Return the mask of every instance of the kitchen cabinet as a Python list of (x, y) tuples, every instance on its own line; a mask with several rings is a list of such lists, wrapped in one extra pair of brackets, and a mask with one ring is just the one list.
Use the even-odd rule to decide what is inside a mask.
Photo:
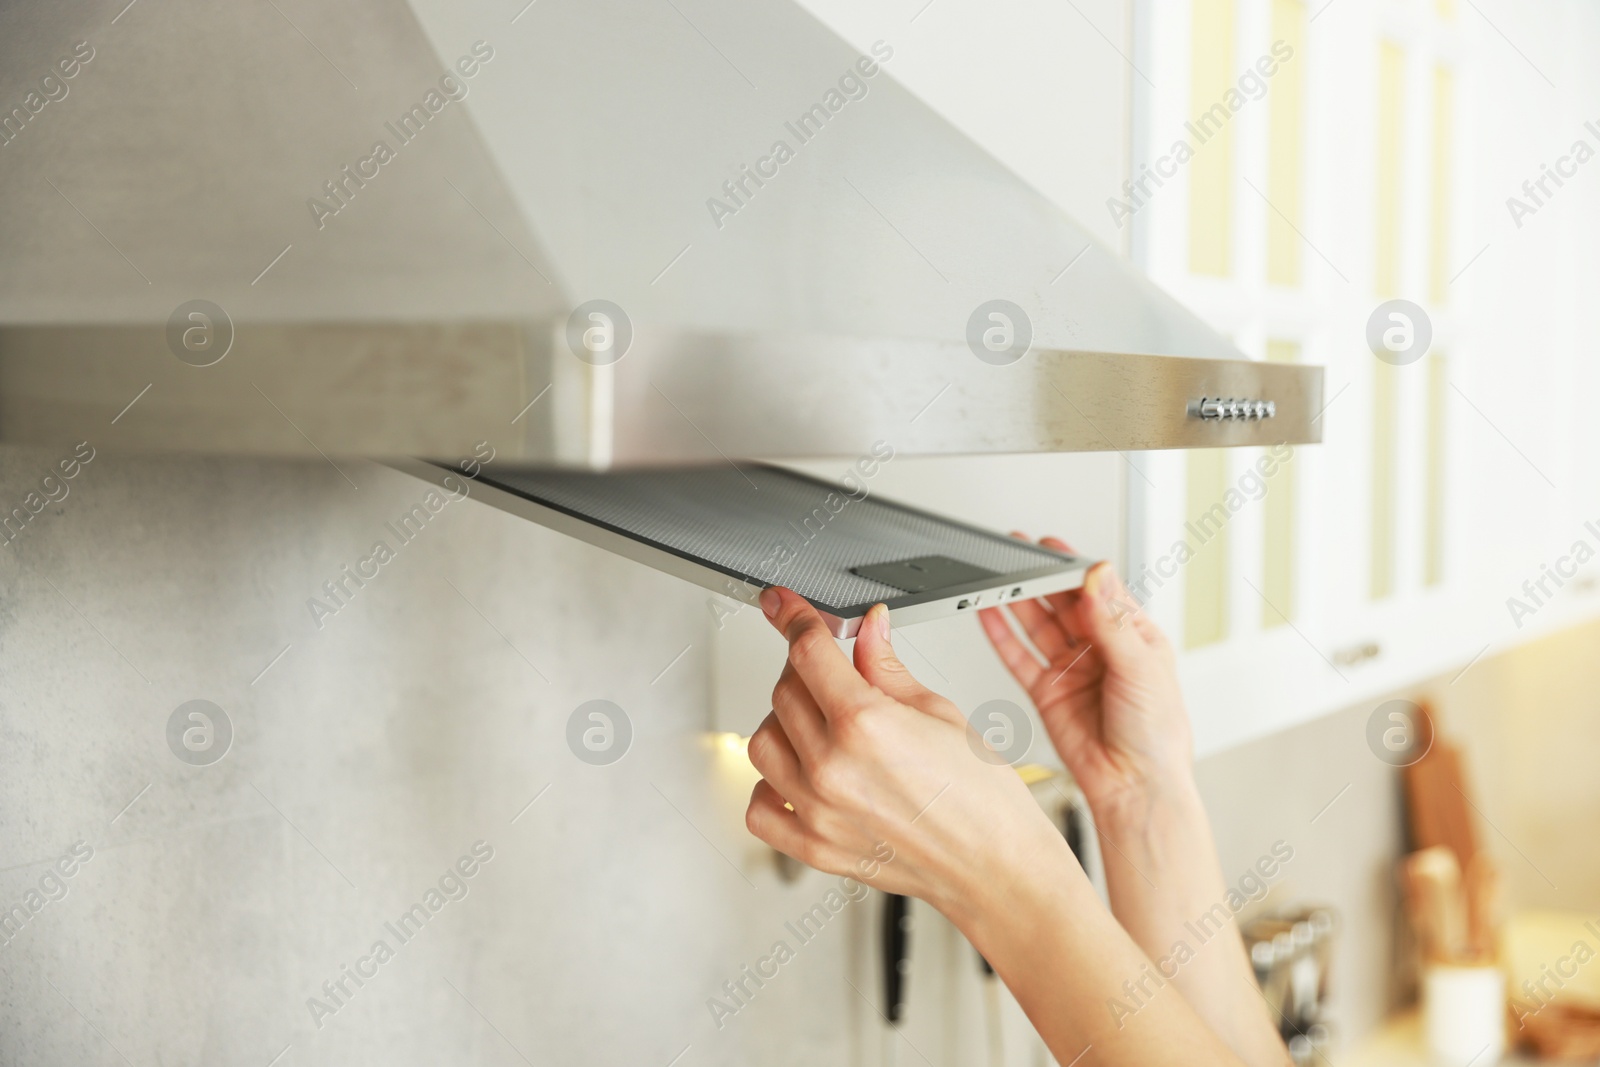
[[(1532, 614), (1514, 619), (1507, 601), (1558, 566), (1572, 571), (1575, 544), (1600, 545), (1585, 521), (1600, 520), (1600, 477), (1585, 461), (1584, 397), (1600, 378), (1570, 307), (1573, 291), (1600, 281), (1596, 254), (1578, 238), (1600, 220), (1582, 193), (1551, 205), (1520, 229), (1505, 215), (1504, 197), (1582, 128), (1546, 105), (1547, 84), (1479, 15), (1444, 5), (1343, 2), (1325, 15), (1299, 0), (1160, 0), (1135, 6), (1132, 64), (1161, 78), (1131, 78), (1132, 159), (1124, 178), (1101, 166), (1100, 183), (1051, 184), (1052, 196), (1109, 242), (1122, 243), (1157, 282), (1254, 358), (1325, 366), (1323, 442), (1282, 455), (1265, 448), (1120, 454), (1102, 469), (1117, 474), (1120, 534), (1079, 536), (1071, 525), (1049, 527), (1120, 563), (1148, 611), (1173, 637), (1203, 754), (1432, 679), (1446, 686), (1485, 655), (1600, 613), (1600, 573), (1591, 562), (1545, 587)], [(1013, 507), (1014, 457), (979, 460), (927, 460), (926, 471), (963, 470), (948, 480), (929, 474), (884, 492), (990, 526)], [(1420, 359), (1384, 362), (1368, 348), (1367, 326), (1381, 303), (1407, 299), (1421, 308), (1432, 339)], [(1561, 57), (1562, 19), (1510, 23), (1545, 67)], [(1002, 685), (920, 627), (906, 643), (930, 646), (947, 679), (979, 670), (983, 689)], [(1105, 115), (1081, 118), (1053, 120), (1084, 145), (1114, 144)], [(914, 89), (932, 100), (946, 89), (931, 68), (906, 67)], [(1551, 69), (1563, 85), (1593, 84), (1596, 76), (1574, 59)], [(990, 138), (995, 153), (1033, 167), (1016, 145)], [(742, 644), (721, 658), (739, 676), (750, 651)], [(1196, 125), (1220, 101), (1229, 118)], [(756, 698), (750, 683), (734, 683), (738, 702)], [(1082, 513), (1062, 520), (1097, 529)], [(1513, 352), (1518, 373), (1499, 374)]]
[[(1561, 224), (1519, 229), (1507, 221), (1503, 199), (1578, 127), (1551, 117), (1547, 85), (1480, 15), (1445, 4), (1342, 3), (1336, 13), (1292, 0), (1161, 0), (1140, 7), (1138, 64), (1166, 75), (1140, 90), (1132, 173), (1176, 172), (1128, 198), (1135, 256), (1158, 282), (1255, 358), (1307, 361), (1326, 366), (1323, 444), (1301, 448), (1268, 479), (1251, 474), (1266, 450), (1142, 455), (1129, 489), (1136, 526), (1129, 563), (1135, 580), (1151, 567), (1147, 608), (1175, 638), (1201, 752), (1213, 751), (1430, 678), (1455, 676), (1485, 654), (1600, 611), (1592, 573), (1571, 575), (1518, 627), (1506, 601), (1586, 536), (1583, 518), (1595, 516), (1593, 476), (1572, 460), (1586, 442), (1578, 399), (1558, 383), (1587, 381), (1577, 323), (1562, 309), (1567, 285), (1595, 280), (1593, 259)], [(1398, 298), (1423, 309), (1408, 326), (1432, 331), (1426, 354), (1372, 352), (1367, 325), (1385, 302)], [(1543, 63), (1558, 55), (1559, 25), (1538, 26), (1516, 24)], [(1573, 196), (1568, 219), (1593, 222), (1593, 207)], [(1177, 143), (1192, 144), (1192, 159), (1173, 162)], [(1496, 373), (1514, 349), (1517, 374)], [(1571, 63), (1558, 76), (1586, 77)]]
[[(1593, 362), (1576, 356), (1582, 331), (1559, 308), (1574, 286), (1596, 281), (1595, 256), (1573, 236), (1595, 221), (1593, 206), (1572, 197), (1565, 224), (1517, 229), (1504, 216), (1504, 199), (1569, 132), (1541, 95), (1549, 88), (1478, 14), (1429, 4), (1344, 3), (1326, 15), (1293, 0), (1164, 0), (1136, 6), (1134, 65), (1160, 78), (1133, 77), (1131, 180), (1143, 179), (1139, 196), (1107, 197), (1121, 182), (1051, 191), (1106, 239), (1123, 242), (1157, 281), (1253, 357), (1326, 366), (1323, 444), (1301, 447), (1263, 479), (1264, 448), (1122, 456), (1126, 552), (1114, 552), (1136, 586), (1150, 569), (1141, 598), (1177, 644), (1202, 753), (1220, 749), (1439, 675), (1446, 684), (1482, 656), (1600, 611), (1600, 578), (1584, 573), (1567, 580), (1518, 627), (1506, 599), (1562, 560), (1596, 515), (1595, 476), (1583, 462), (1582, 395), (1597, 382)], [(1433, 335), (1426, 356), (1391, 366), (1368, 350), (1366, 325), (1379, 304), (1398, 297), (1422, 306)], [(1547, 65), (1563, 32), (1558, 21), (1509, 26)], [(1239, 109), (1203, 140), (1187, 126), (1243, 85)], [(958, 490), (916, 498), (933, 509), (959, 508)], [(1240, 504), (1221, 521), (1200, 521), (1233, 494)], [(1591, 76), (1572, 62), (1556, 73), (1563, 86)], [(1180, 139), (1194, 142), (1194, 156), (1179, 166), (1172, 150)], [(1109, 135), (1072, 128), (1073, 140), (1104, 145)], [(1008, 459), (994, 458), (993, 484), (1005, 484)], [(1020, 150), (996, 139), (991, 148), (1010, 161)], [(917, 91), (936, 98), (942, 86), (931, 76)], [(1518, 374), (1496, 373), (1514, 350)]]

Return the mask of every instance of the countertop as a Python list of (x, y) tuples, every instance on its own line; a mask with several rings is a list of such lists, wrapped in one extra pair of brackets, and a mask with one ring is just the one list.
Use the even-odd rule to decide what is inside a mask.
[[(1412, 1010), (1394, 1017), (1375, 1033), (1346, 1053), (1337, 1057), (1337, 1067), (1433, 1067), (1426, 1051), (1420, 1010)], [(1512, 1049), (1498, 1063), (1507, 1067), (1554, 1063), (1531, 1058)], [(1489, 1060), (1485, 1060), (1471, 1067), (1490, 1067)]]

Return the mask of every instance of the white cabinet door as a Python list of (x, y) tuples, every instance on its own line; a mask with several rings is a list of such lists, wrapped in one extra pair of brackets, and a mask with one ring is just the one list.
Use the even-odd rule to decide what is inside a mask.
[[(1135, 248), (1152, 275), (1253, 357), (1296, 355), (1327, 368), (1323, 444), (1297, 450), (1293, 475), (1229, 514), (1226, 528), (1151, 595), (1149, 610), (1176, 637), (1201, 751), (1210, 751), (1437, 676), (1448, 680), (1481, 656), (1600, 609), (1600, 572), (1581, 574), (1584, 542), (1600, 557), (1597, 493), (1585, 396), (1599, 380), (1578, 294), (1594, 291), (1600, 259), (1589, 246), (1598, 206), (1576, 185), (1515, 226), (1506, 199), (1577, 139), (1600, 142), (1559, 100), (1582, 99), (1598, 80), (1562, 43), (1596, 31), (1595, 18), (1570, 10), (1505, 26), (1536, 60), (1522, 56), (1468, 7), (1341, 0), (1337, 13), (1293, 0), (1155, 0), (1140, 7), (1142, 62), (1161, 74), (1143, 94), (1133, 170), (1159, 163), (1256, 60), (1284, 40), (1294, 52), (1250, 93), (1134, 215)], [(1150, 479), (1132, 481), (1142, 567), (1172, 557), (1176, 543), (1202, 539), (1194, 520), (1243, 483), (1252, 455), (1150, 457), (1140, 461)], [(1432, 329), (1426, 356), (1381, 360), (1368, 348), (1368, 322), (1383, 303), (1398, 297), (1422, 309), (1396, 321), (1385, 308), (1379, 325)], [(1513, 621), (1508, 598), (1543, 578), (1536, 614)], [(1554, 95), (1534, 60), (1565, 88)]]

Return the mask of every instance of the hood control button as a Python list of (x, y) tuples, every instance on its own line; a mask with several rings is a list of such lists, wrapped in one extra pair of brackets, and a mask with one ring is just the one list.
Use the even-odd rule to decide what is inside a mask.
[(1224, 398), (1213, 398), (1203, 397), (1198, 400), (1189, 402), (1188, 413), (1192, 416), (1207, 420), (1262, 419), (1275, 417), (1276, 411), (1275, 402), (1256, 399)]

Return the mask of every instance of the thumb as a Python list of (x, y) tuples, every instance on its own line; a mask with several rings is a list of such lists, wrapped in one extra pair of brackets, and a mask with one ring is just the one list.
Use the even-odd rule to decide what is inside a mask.
[(1082, 594), (1077, 601), (1078, 620), (1087, 638), (1095, 647), (1107, 665), (1114, 668), (1130, 666), (1147, 647), (1134, 623), (1140, 609), (1116, 574), (1110, 562), (1101, 561), (1095, 564), (1085, 576)]
[(897, 656), (890, 640), (889, 610), (882, 604), (875, 604), (863, 619), (857, 635), (853, 653), (855, 667), (865, 680), (893, 699), (920, 707), (920, 700), (932, 694), (914, 678)]

